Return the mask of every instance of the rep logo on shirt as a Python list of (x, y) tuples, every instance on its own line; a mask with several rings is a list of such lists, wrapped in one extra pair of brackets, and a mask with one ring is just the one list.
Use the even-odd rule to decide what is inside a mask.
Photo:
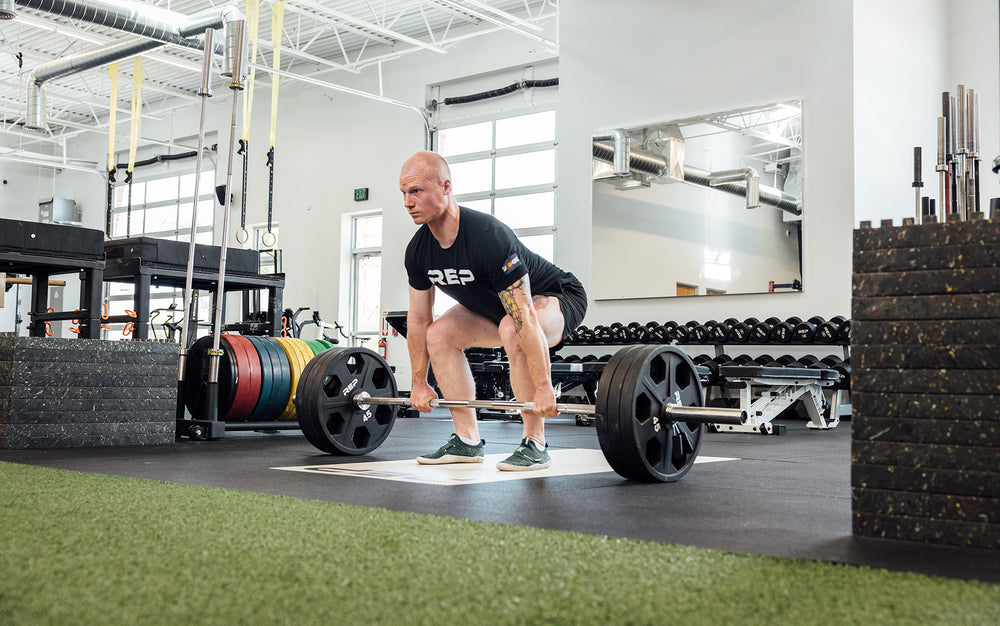
[(471, 270), (465, 269), (458, 270), (449, 268), (444, 270), (432, 269), (427, 271), (427, 276), (431, 283), (438, 286), (451, 285), (464, 285), (468, 283), (473, 282), (475, 278)]

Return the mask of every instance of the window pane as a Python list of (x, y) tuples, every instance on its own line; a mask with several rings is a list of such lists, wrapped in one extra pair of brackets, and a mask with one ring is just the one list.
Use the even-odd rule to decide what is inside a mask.
[[(120, 208), (128, 207), (129, 202), (129, 185), (125, 184), (120, 184), (115, 187), (114, 194), (114, 208)], [(131, 202), (133, 207), (145, 203), (145, 199), (146, 183), (133, 183), (131, 186)]]
[(382, 215), (377, 216), (359, 217), (355, 219), (355, 238), (354, 247), (359, 248), (380, 247), (382, 242)]
[(549, 111), (540, 113), (499, 120), (496, 123), (496, 138), (497, 148), (503, 148), (546, 141), (555, 141), (555, 111)]
[(108, 297), (121, 296), (131, 296), (134, 291), (134, 287), (132, 283), (114, 282), (107, 282), (108, 290)]
[(357, 300), (358, 304), (356, 332), (377, 332), (381, 329), (380, 302), (381, 255), (361, 257), (358, 261), (358, 285)]
[(491, 159), (473, 161), (453, 164), (450, 165), (453, 187), (456, 194), (466, 194), (490, 190), (492, 186), (492, 163)]
[[(178, 180), (175, 176), (167, 178), (147, 181), (146, 186), (146, 202), (150, 203), (176, 199), (178, 192)], [(134, 194), (133, 196), (133, 204), (134, 202)]]
[(554, 235), (538, 235), (534, 236), (521, 237), (520, 239), (527, 248), (538, 254), (547, 260), (554, 262)]
[(550, 226), (554, 224), (554, 192), (499, 198), (495, 199), (495, 216), (513, 229), (543, 226)]
[(127, 210), (122, 213), (123, 219), (123, 223), (126, 226), (124, 234), (130, 236), (134, 236), (143, 232), (143, 219), (144, 211), (133, 208), (130, 214)]
[(146, 220), (144, 232), (149, 233), (168, 231), (175, 231), (177, 228), (177, 205), (167, 205), (160, 207), (146, 209)]
[(503, 189), (549, 183), (553, 183), (555, 179), (555, 150), (549, 150), (541, 151), (496, 158), (496, 189)]
[(213, 233), (210, 231), (200, 231), (196, 233), (195, 240), (197, 244), (213, 245)]
[(438, 152), (444, 157), (488, 150), (492, 149), (492, 122), (487, 122), (440, 130), (438, 134)]
[(460, 202), (460, 205), (480, 212), (491, 213), (492, 208), (490, 199), (482, 199), (484, 200), (464, 201)]
[[(195, 176), (193, 172), (192, 174), (184, 175), (179, 177), (179, 186), (178, 197), (184, 198), (185, 197), (194, 197), (194, 186)], [(207, 189), (201, 188), (198, 192), (204, 193)]]

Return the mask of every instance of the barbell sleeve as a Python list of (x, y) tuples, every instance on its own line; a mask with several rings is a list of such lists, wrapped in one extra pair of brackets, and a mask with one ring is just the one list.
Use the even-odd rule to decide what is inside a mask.
[[(663, 414), (672, 421), (737, 425), (746, 424), (748, 417), (746, 411), (739, 409), (676, 405), (669, 404), (665, 406)], [(533, 404), (513, 401), (462, 400), (431, 399), (430, 406), (437, 408), (471, 408), (494, 409), (514, 409), (533, 410)], [(413, 406), (410, 398), (388, 398), (371, 396), (363, 392), (354, 396), (353, 401), (358, 407), (363, 409), (371, 405), (398, 405)], [(559, 413), (593, 415), (597, 412), (595, 405), (574, 404), (556, 404)]]

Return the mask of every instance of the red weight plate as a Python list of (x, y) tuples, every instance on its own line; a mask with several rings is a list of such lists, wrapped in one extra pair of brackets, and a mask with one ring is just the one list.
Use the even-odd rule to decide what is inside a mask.
[(243, 420), (248, 414), (246, 407), (249, 395), (249, 387), (245, 382), (249, 377), (249, 359), (243, 344), (234, 341), (230, 335), (224, 333), (220, 339), (225, 342), (233, 352), (237, 377), (237, 383), (233, 403), (228, 412), (224, 415), (220, 414), (220, 419), (227, 421), (236, 421)]
[(255, 347), (247, 338), (239, 335), (229, 335), (230, 344), (234, 346), (234, 351), (241, 348), (245, 352), (247, 368), (245, 377), (241, 375), (238, 381), (238, 387), (246, 392), (246, 402), (235, 415), (231, 413), (231, 419), (238, 420), (246, 420), (254, 409), (261, 393), (262, 381), (261, 363)]

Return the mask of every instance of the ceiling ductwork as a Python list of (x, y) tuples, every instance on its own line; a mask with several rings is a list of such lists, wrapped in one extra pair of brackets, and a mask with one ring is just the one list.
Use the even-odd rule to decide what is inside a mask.
[[(204, 33), (207, 28), (225, 28), (224, 68), (232, 68), (234, 55), (242, 59), (243, 49), (237, 50), (236, 24), (245, 20), (244, 14), (232, 5), (214, 8), (189, 16), (128, 0), (109, 1), (41, 0), (16, 0), (16, 4), (41, 11), (138, 35), (139, 38), (76, 54), (37, 66), (28, 74), (25, 128), (46, 130), (44, 83), (49, 80), (108, 64), (166, 44), (172, 44), (201, 49), (204, 44), (201, 38), (188, 39)], [(227, 69), (222, 75), (232, 75)]]
[(15, 4), (14, 0), (0, 0), (0, 20), (8, 20), (12, 19), (16, 16), (15, 9)]

